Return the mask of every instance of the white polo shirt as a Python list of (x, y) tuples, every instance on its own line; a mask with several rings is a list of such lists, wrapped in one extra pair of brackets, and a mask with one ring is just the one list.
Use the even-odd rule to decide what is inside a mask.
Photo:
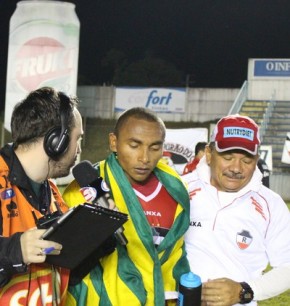
[[(220, 192), (210, 184), (210, 174), (208, 166), (203, 157), (195, 172), (182, 176), (188, 185), (191, 200), (190, 215), (190, 226), (185, 236), (186, 249), (192, 271), (200, 276), (203, 281), (217, 278), (226, 277), (239, 282), (248, 282), (259, 278), (269, 263), (274, 267), (290, 263), (290, 215), (287, 206), (279, 195), (262, 185), (261, 179), (262, 175), (257, 168), (250, 183), (237, 193), (230, 193)], [(258, 305), (254, 301), (246, 305)]]

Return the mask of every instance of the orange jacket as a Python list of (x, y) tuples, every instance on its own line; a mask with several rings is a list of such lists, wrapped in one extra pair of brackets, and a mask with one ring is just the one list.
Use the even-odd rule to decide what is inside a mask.
[[(5, 271), (5, 267), (0, 263), (0, 273), (12, 274), (12, 277), (8, 283), (0, 289), (0, 305), (26, 305), (41, 306), (64, 305), (68, 283), (69, 271), (65, 269), (54, 267), (48, 264), (31, 264), (21, 273), (16, 273), (17, 269), (17, 264), (10, 263), (13, 268), (13, 272), (9, 271)], [(2, 236), (0, 240), (11, 240), (18, 235), (17, 233), (26, 231), (31, 228), (35, 227), (35, 222), (32, 212), (33, 209), (38, 219), (43, 215), (32, 206), (21, 192), (19, 188), (8, 180), (9, 168), (1, 155), (0, 157), (0, 192), (2, 225)], [(51, 211), (55, 211), (56, 207), (54, 203), (56, 200), (62, 212), (68, 209), (63, 201), (57, 188), (52, 181), (49, 181), (52, 194), (50, 207)], [(19, 244), (19, 239), (12, 242)], [(57, 300), (57, 304), (53, 303), (53, 300)], [(5, 254), (9, 254), (8, 249)], [(18, 264), (24, 266), (22, 262)], [(1, 242), (1, 246), (5, 245)]]

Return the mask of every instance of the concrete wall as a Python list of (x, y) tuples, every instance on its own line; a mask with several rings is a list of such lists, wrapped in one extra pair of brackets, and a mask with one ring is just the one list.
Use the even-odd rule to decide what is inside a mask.
[(249, 87), (248, 88), (248, 99), (255, 100), (268, 100), (273, 99), (279, 101), (290, 101), (290, 59), (268, 58), (250, 58), (248, 61), (248, 74), (247, 78)]
[(109, 119), (114, 118), (114, 97), (115, 91), (114, 87), (98, 86), (78, 86), (77, 90), (77, 94), (81, 102), (79, 106), (79, 109), (83, 117), (93, 118), (100, 117), (105, 119)]
[(281, 80), (251, 80), (248, 84), (248, 99), (251, 100), (269, 100), (273, 98), (274, 100), (281, 101), (290, 101), (290, 82), (289, 80), (285, 81)]
[(290, 187), (289, 189), (290, 181), (290, 174), (286, 173), (282, 173), (280, 174), (276, 173), (274, 174), (270, 174), (270, 188), (281, 196), (284, 200), (285, 201), (290, 201)]
[(204, 88), (190, 88), (188, 91), (188, 99), (187, 103), (188, 110), (184, 117), (184, 121), (204, 122), (207, 121), (218, 119), (223, 116), (227, 115), (240, 89), (226, 89)]
[[(188, 87), (186, 97), (186, 112), (183, 114), (159, 113), (159, 116), (165, 121), (173, 121), (177, 122), (182, 121), (204, 122), (214, 120), (228, 114), (228, 112), (232, 105), (240, 89), (190, 88)], [(84, 117), (94, 118), (99, 117), (107, 119), (110, 119), (115, 117), (114, 109), (115, 87), (95, 86), (78, 86), (77, 94), (81, 101), (79, 108), (81, 113)]]

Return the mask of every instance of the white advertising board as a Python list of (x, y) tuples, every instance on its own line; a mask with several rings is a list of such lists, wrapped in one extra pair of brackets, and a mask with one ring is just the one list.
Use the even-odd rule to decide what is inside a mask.
[(163, 112), (168, 113), (185, 113), (185, 96), (186, 92), (185, 88), (145, 88), (123, 87), (117, 87), (115, 97), (115, 112), (122, 112), (127, 109), (134, 107), (143, 107), (148, 108), (157, 113)]
[(163, 148), (164, 150), (164, 158), (168, 159), (168, 163), (181, 175), (187, 162), (191, 161), (194, 157), (195, 149), (197, 142), (208, 142), (208, 128), (187, 128), (185, 129), (166, 129), (166, 136)]

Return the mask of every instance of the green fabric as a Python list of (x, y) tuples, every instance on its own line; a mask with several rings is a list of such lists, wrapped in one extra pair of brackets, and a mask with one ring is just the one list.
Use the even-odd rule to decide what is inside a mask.
[[(163, 286), (161, 270), (161, 266), (169, 257), (175, 245), (174, 242), (182, 236), (188, 228), (189, 222), (189, 201), (187, 192), (175, 192), (178, 190), (185, 190), (183, 183), (179, 180), (172, 177), (172, 176), (156, 167), (154, 173), (160, 182), (164, 185), (171, 196), (184, 207), (184, 212), (179, 215), (175, 221), (172, 228), (167, 234), (165, 238), (157, 248), (155, 246), (152, 242), (152, 233), (150, 227), (147, 226), (148, 222), (146, 217), (135, 193), (117, 159), (115, 154), (111, 154), (106, 160), (105, 173), (105, 178), (107, 181), (106, 167), (109, 166), (115, 178), (118, 178), (118, 183), (123, 195), (124, 199), (126, 199), (127, 207), (130, 214), (135, 217), (132, 219), (139, 236), (155, 263), (154, 275), (155, 301), (155, 305), (163, 305), (164, 301)], [(157, 254), (165, 250), (165, 251), (160, 260)], [(183, 260), (183, 261), (186, 266), (187, 260)], [(119, 268), (121, 273), (123, 267)], [(136, 288), (132, 291), (136, 293)]]
[[(117, 245), (115, 252), (100, 261), (100, 265), (96, 266), (81, 284), (70, 288), (70, 292), (78, 305), (120, 306), (113, 304), (112, 299), (117, 298), (119, 304), (124, 297), (131, 305), (164, 306), (165, 301), (163, 277), (166, 277), (169, 289), (176, 290), (179, 278), (184, 273), (189, 271), (189, 265), (186, 257), (183, 236), (189, 225), (189, 198), (188, 193), (182, 182), (175, 172), (168, 166), (161, 163), (154, 169), (154, 173), (172, 197), (179, 203), (177, 213), (172, 227), (158, 247), (154, 245), (150, 226), (138, 199), (134, 191), (118, 161), (116, 155), (112, 153), (107, 159), (96, 165), (96, 169), (105, 180), (111, 189), (112, 194), (120, 197), (114, 201), (121, 211), (129, 213), (129, 223), (124, 232), (129, 241), (128, 246)], [(92, 289), (100, 297), (100, 302), (93, 298), (87, 291)], [(104, 276), (103, 271), (107, 271), (109, 278), (102, 281)], [(112, 281), (120, 286), (113, 290)], [(151, 288), (154, 281), (153, 289), (147, 292), (146, 284)], [(119, 290), (126, 286), (126, 293)], [(152, 271), (150, 275), (145, 271)], [(163, 271), (163, 265), (167, 268)], [(140, 249), (143, 253), (139, 255)]]

